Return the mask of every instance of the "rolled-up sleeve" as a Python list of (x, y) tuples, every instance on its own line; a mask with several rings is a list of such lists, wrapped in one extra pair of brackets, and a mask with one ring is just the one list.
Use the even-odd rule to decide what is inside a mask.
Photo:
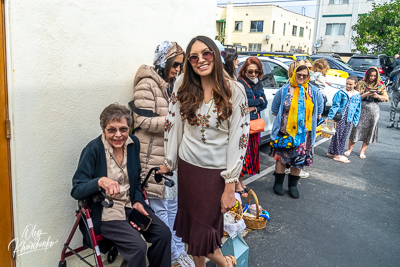
[(249, 118), (247, 99), (244, 89), (242, 85), (238, 83), (233, 83), (232, 90), (234, 93), (234, 97), (232, 102), (233, 106), (233, 110), (232, 114), (230, 118), (229, 133), (229, 137), (227, 149), (227, 169), (221, 172), (221, 176), (225, 179), (225, 183), (237, 182), (241, 171), (244, 157), (246, 153), (247, 148), (249, 139), (250, 117)]

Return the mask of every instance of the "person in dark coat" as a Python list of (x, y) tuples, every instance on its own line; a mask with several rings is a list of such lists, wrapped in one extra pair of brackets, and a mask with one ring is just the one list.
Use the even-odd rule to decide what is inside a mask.
[[(73, 187), (70, 195), (77, 200), (87, 200), (91, 213), (95, 235), (100, 234), (107, 239), (113, 241), (124, 260), (122, 266), (137, 267), (145, 267), (147, 245), (141, 236), (142, 234), (147, 242), (152, 243), (148, 250), (147, 256), (149, 260), (149, 266), (160, 267), (171, 267), (171, 233), (168, 227), (156, 216), (152, 210), (144, 201), (141, 191), (140, 175), (141, 167), (139, 158), (140, 146), (138, 139), (129, 133), (132, 122), (130, 112), (126, 107), (116, 104), (111, 104), (103, 110), (100, 116), (100, 123), (103, 133), (98, 137), (90, 142), (82, 151), (77, 168), (72, 180)], [(134, 208), (138, 211), (152, 219), (150, 227), (145, 231), (127, 219)], [(93, 197), (98, 194), (101, 189), (113, 200), (114, 204), (112, 208), (102, 208), (101, 203), (93, 201)], [(80, 227), (87, 244), (90, 244), (88, 232), (85, 227)]]
[[(246, 92), (250, 115), (250, 120), (255, 120), (261, 118), (260, 113), (262, 111), (267, 107), (267, 102), (263, 87), (261, 80), (264, 74), (262, 64), (257, 57), (249, 57), (245, 62), (239, 71), (238, 80), (245, 88)], [(259, 150), (261, 133), (250, 134), (249, 141), (238, 185), (237, 186), (236, 191), (246, 198), (246, 196), (250, 189), (245, 186), (242, 181), (246, 174), (254, 175), (260, 173), (260, 154)]]

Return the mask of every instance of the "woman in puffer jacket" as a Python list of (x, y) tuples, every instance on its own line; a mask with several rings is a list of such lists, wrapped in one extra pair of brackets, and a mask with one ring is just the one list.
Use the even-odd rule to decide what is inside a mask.
[[(134, 106), (133, 114), (134, 122), (134, 133), (138, 138), (141, 144), (140, 159), (142, 171), (141, 177), (143, 181), (150, 169), (164, 164), (165, 157), (164, 152), (164, 128), (168, 112), (169, 98), (172, 91), (176, 76), (181, 72), (183, 66), (184, 50), (175, 42), (165, 41), (158, 45), (154, 55), (153, 66), (142, 65), (137, 72), (134, 82), (134, 90), (133, 94)], [(172, 233), (171, 255), (172, 265), (179, 264), (182, 266), (194, 266), (194, 263), (185, 252), (185, 245), (175, 234), (173, 227), (177, 210), (177, 184), (176, 173), (170, 178), (175, 181), (175, 186), (171, 187), (165, 187), (164, 182), (156, 183), (154, 176), (150, 177), (146, 189), (151, 207), (155, 213), (170, 229)]]

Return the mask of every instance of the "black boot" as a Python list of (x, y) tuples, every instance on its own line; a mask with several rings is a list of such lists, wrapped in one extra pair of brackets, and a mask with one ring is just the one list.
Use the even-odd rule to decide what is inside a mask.
[(297, 185), (300, 178), (300, 176), (296, 176), (289, 174), (288, 178), (288, 182), (289, 194), (292, 198), (297, 199), (300, 197), (299, 192), (297, 188)]
[(283, 184), (285, 176), (285, 173), (281, 174), (279, 174), (274, 172), (275, 180), (273, 188), (275, 193), (276, 194), (281, 196), (285, 195), (284, 194)]
[(388, 125), (387, 124), (387, 128), (393, 128), (395, 123), (394, 121), (390, 121)]

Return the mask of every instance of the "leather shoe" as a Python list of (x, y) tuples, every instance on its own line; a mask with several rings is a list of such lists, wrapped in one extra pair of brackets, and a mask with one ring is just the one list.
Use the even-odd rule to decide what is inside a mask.
[(390, 122), (387, 126), (387, 128), (393, 128), (394, 126), (394, 122)]

